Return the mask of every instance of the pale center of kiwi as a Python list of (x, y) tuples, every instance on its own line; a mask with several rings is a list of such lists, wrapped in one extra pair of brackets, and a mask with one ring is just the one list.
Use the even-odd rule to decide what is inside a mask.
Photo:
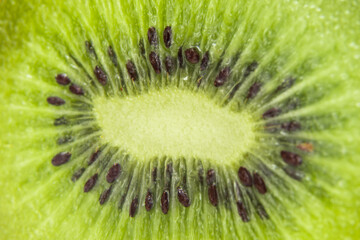
[(158, 157), (166, 157), (177, 159), (182, 157), (189, 158), (195, 158), (220, 163), (239, 163), (242, 159), (242, 155), (251, 149), (255, 139), (253, 120), (251, 114), (245, 111), (237, 112), (225, 107), (219, 106), (203, 92), (193, 92), (189, 90), (181, 90), (174, 87), (160, 90), (154, 90), (135, 96), (105, 98), (101, 97), (94, 99), (94, 110), (98, 123), (102, 130), (101, 139), (113, 146), (117, 146), (126, 151), (132, 156), (144, 161), (148, 161)]

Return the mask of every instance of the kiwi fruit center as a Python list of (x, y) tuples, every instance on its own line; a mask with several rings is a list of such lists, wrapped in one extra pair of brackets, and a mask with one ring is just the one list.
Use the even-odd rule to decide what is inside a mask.
[(360, 5), (355, 1), (339, 1), (330, 3), (320, 0), (311, 0), (304, 2), (281, 0), (274, 1), (224, 0), (185, 1), (63, 0), (34, 0), (24, 1), (2, 0), (0, 6), (0, 68), (0, 231), (4, 239), (261, 239), (269, 240), (298, 239), (357, 239), (359, 235), (360, 183), (359, 173), (360, 65), (360, 24), (356, 10)]
[(110, 98), (100, 98), (94, 99), (94, 110), (97, 122), (101, 129), (101, 138), (104, 142), (123, 149), (133, 156), (142, 161), (146, 161), (159, 157), (182, 158), (180, 157), (190, 158), (194, 157), (220, 164), (233, 164), (241, 161), (243, 154), (250, 150), (255, 141), (254, 126), (251, 114), (245, 111), (236, 112), (228, 108), (224, 108), (218, 105), (207, 96), (199, 91), (195, 93), (188, 90), (180, 90), (174, 86), (159, 90), (153, 90), (145, 94), (120, 98), (116, 97)]

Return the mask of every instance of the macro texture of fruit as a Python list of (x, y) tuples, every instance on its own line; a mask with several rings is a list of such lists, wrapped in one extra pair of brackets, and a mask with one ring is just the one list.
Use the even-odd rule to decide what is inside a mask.
[(0, 8), (0, 239), (209, 239), (306, 239), (360, 239), (360, 3), (356, 0), (337, 1), (241, 0), (174, 1), (164, 0), (147, 1), (143, 0), (31, 0), (27, 1), (1, 0)]

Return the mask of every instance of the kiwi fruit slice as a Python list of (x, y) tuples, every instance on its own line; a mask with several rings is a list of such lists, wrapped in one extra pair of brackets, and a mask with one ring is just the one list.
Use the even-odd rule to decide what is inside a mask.
[(358, 1), (341, 1), (333, 2), (314, 0), (304, 2), (280, 0), (276, 1), (220, 0), (198, 1), (129, 1), (117, 0), (97, 1), (40, 0), (22, 1), (3, 0), (0, 4), (0, 77), (0, 157), (0, 225), (1, 239), (357, 239), (360, 234), (359, 218), (360, 196), (359, 164), (360, 108), (360, 26)]

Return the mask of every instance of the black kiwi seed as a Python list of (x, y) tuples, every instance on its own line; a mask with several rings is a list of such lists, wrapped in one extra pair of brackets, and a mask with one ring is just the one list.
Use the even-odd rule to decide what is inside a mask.
[(272, 108), (268, 110), (262, 115), (263, 119), (267, 119), (275, 117), (281, 114), (282, 110), (281, 112), (281, 109), (276, 108)]
[(62, 98), (54, 96), (49, 97), (47, 98), (47, 102), (52, 105), (57, 106), (63, 105), (65, 104), (65, 100), (62, 99)]
[(161, 72), (161, 64), (159, 56), (154, 52), (151, 52), (149, 55), (149, 59), (152, 66), (154, 70), (157, 74), (160, 74)]
[(177, 54), (178, 58), (179, 66), (180, 68), (184, 68), (184, 62), (183, 58), (182, 47), (180, 47), (178, 51), (178, 56)]
[(187, 60), (188, 61), (193, 64), (197, 64), (200, 60), (200, 56), (199, 52), (197, 48), (193, 47), (194, 48), (190, 48), (186, 50), (185, 51), (185, 56)]
[(107, 76), (103, 70), (100, 66), (96, 66), (94, 70), (94, 73), (98, 80), (100, 84), (105, 85), (107, 84)]
[(129, 211), (129, 215), (130, 217), (134, 217), (137, 211), (138, 206), (139, 202), (138, 198), (136, 197), (132, 200)]
[(108, 189), (104, 190), (100, 196), (99, 201), (100, 205), (103, 205), (109, 198), (111, 194), (112, 188), (112, 187), (111, 185)]
[(208, 169), (207, 176), (207, 184), (210, 185), (215, 184), (216, 182), (216, 177), (215, 170), (211, 169), (209, 171)]
[(164, 43), (167, 49), (168, 48), (171, 46), (172, 36), (172, 30), (171, 26), (168, 26), (164, 29), (163, 36)]
[(87, 181), (84, 186), (84, 191), (85, 193), (90, 191), (94, 187), (96, 183), (98, 178), (98, 174), (97, 173), (95, 174), (90, 178)]
[(230, 74), (230, 68), (228, 67), (226, 67), (222, 69), (217, 76), (214, 82), (214, 86), (216, 87), (220, 87), (220, 86), (224, 85), (224, 84), (228, 78)]
[(66, 74), (62, 73), (60, 74), (58, 74), (55, 78), (57, 83), (61, 85), (68, 85), (71, 81), (67, 76)]
[(247, 67), (244, 72), (243, 77), (244, 75), (244, 78), (248, 77), (253, 71), (255, 71), (258, 66), (258, 63), (255, 61), (253, 62), (249, 65)]
[(218, 199), (216, 185), (214, 184), (208, 187), (208, 196), (210, 201), (213, 206), (217, 206), (218, 204)]
[(254, 181), (254, 185), (256, 189), (257, 189), (260, 194), (265, 194), (267, 191), (267, 189), (264, 181), (261, 176), (257, 173), (254, 173), (253, 175)]
[(280, 154), (285, 163), (286, 163), (293, 166), (298, 166), (302, 164), (302, 158), (297, 154), (291, 152), (285, 151), (281, 151), (281, 153)]
[(243, 222), (247, 222), (251, 219), (249, 219), (247, 211), (243, 203), (239, 201), (237, 201), (237, 209), (240, 216)]
[(138, 76), (136, 68), (134, 63), (130, 60), (129, 59), (126, 65), (126, 68), (129, 75), (132, 80), (135, 81), (138, 79)]
[(152, 181), (155, 182), (156, 182), (157, 174), (157, 169), (155, 166), (152, 171), (152, 175), (151, 173), (152, 177)]
[(71, 84), (69, 87), (69, 89), (73, 94), (80, 95), (84, 95), (84, 93), (83, 89), (79, 86), (75, 84)]
[(61, 117), (54, 120), (54, 126), (67, 125), (69, 123), (67, 119), (65, 117)]
[(57, 154), (52, 158), (52, 161), (51, 161), (54, 166), (58, 166), (62, 165), (66, 163), (70, 160), (71, 156), (71, 153), (69, 152), (61, 152)]
[(155, 27), (150, 27), (148, 30), (147, 34), (148, 36), (148, 40), (150, 44), (150, 45), (155, 46), (159, 45), (158, 44), (158, 38), (157, 33)]
[(145, 198), (145, 208), (148, 212), (149, 211), (152, 209), (153, 205), (153, 197), (151, 192), (149, 191), (148, 191)]
[(168, 190), (164, 190), (161, 197), (161, 208), (163, 213), (166, 214), (168, 213), (169, 207), (169, 192)]
[(164, 63), (165, 63), (166, 72), (170, 75), (173, 73), (175, 65), (174, 60), (171, 56), (167, 56), (165, 59)]
[(178, 199), (181, 204), (185, 207), (189, 207), (190, 205), (190, 200), (185, 190), (180, 187), (178, 187)]
[(261, 85), (260, 83), (256, 82), (249, 88), (248, 92), (247, 99), (251, 99), (255, 97), (258, 93), (260, 91)]
[(117, 179), (121, 172), (121, 167), (119, 163), (114, 164), (111, 168), (110, 168), (106, 177), (106, 179), (108, 183), (112, 183)]
[(297, 130), (301, 129), (301, 124), (297, 122), (293, 121), (285, 123), (283, 123), (281, 124), (281, 128), (286, 131), (289, 132), (297, 131)]
[(208, 196), (210, 201), (213, 206), (217, 206), (218, 204), (218, 199), (216, 185), (216, 177), (215, 170), (211, 169), (209, 171), (208, 169), (207, 176), (208, 192)]
[(97, 159), (101, 152), (102, 151), (98, 150), (94, 152), (91, 156), (88, 162), (88, 164), (89, 166), (94, 163)]
[(118, 65), (117, 57), (116, 54), (111, 46), (108, 47), (108, 51), (107, 51), (109, 56), (111, 60), (115, 67), (116, 66)]
[(246, 168), (242, 167), (240, 167), (238, 171), (238, 175), (241, 182), (244, 186), (251, 187), (252, 185), (252, 178), (250, 173)]
[(209, 62), (209, 51), (206, 51), (201, 61), (200, 68), (201, 71), (203, 71), (207, 69)]
[(81, 168), (78, 170), (72, 175), (71, 179), (74, 183), (75, 182), (82, 176), (85, 171), (85, 168)]
[(166, 169), (165, 184), (165, 188), (168, 189), (171, 187), (171, 183), (173, 171), (173, 166), (171, 162), (167, 164)]

